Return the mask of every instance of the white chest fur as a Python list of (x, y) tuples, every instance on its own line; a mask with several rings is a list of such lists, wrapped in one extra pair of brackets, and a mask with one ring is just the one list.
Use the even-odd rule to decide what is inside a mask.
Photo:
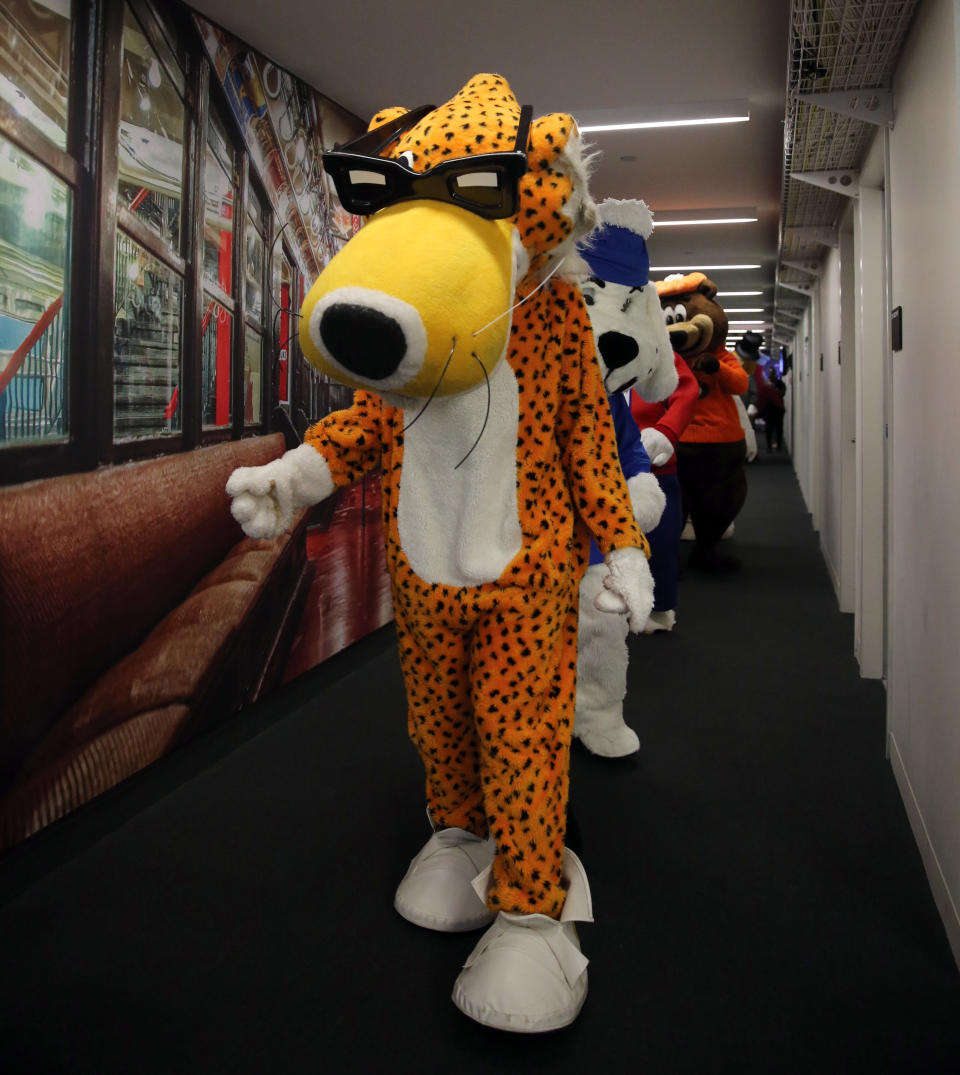
[[(456, 470), (457, 463), (467, 454), (482, 429), (487, 406), (487, 392), (485, 384), (460, 395), (434, 399), (405, 434), (397, 520), (401, 545), (415, 573), (428, 582), (439, 582), (454, 586), (473, 586), (497, 580), (523, 544), (516, 494), (516, 450), (519, 415), (519, 393), (513, 369), (502, 359), (490, 377), (490, 413), (484, 433), (468, 459)], [(409, 425), (417, 413), (417, 407), (405, 409), (405, 424)]]

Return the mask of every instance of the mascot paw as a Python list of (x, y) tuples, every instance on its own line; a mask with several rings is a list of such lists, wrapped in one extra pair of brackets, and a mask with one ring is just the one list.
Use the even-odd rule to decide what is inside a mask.
[(644, 448), (653, 466), (663, 466), (673, 457), (675, 450), (673, 445), (667, 436), (652, 426), (641, 430), (641, 440)]
[(285, 531), (292, 521), (293, 509), (292, 481), (289, 469), (280, 458), (260, 467), (240, 467), (232, 473), (226, 485), (226, 492), (232, 497), (231, 512), (247, 536), (256, 539), (272, 539)]
[(599, 729), (588, 728), (581, 731), (575, 727), (574, 735), (590, 753), (600, 757), (613, 758), (627, 757), (638, 752), (640, 748), (640, 741), (634, 730), (620, 720), (617, 726)]
[(334, 486), (327, 462), (314, 448), (304, 444), (263, 466), (236, 468), (226, 483), (226, 492), (232, 498), (231, 513), (248, 537), (259, 539), (273, 539), (290, 528), (295, 510), (321, 501), (332, 493)]
[(280, 535), (284, 530), (279, 504), (270, 496), (257, 496), (247, 493), (240, 493), (234, 499), (231, 505), (231, 512), (247, 537), (260, 540), (270, 540)]
[(667, 610), (665, 611), (655, 611), (650, 614), (643, 630), (643, 634), (651, 634), (663, 631), (672, 631), (676, 621), (676, 615), (675, 610)]
[(626, 611), (630, 630), (635, 633), (641, 632), (653, 607), (654, 583), (646, 556), (641, 548), (629, 547), (611, 551), (604, 559), (610, 573), (603, 579), (604, 589), (620, 602), (623, 608), (614, 608), (613, 603), (601, 592), (593, 603), (601, 611)]
[(655, 476), (648, 473), (640, 473), (628, 479), (627, 484), (635, 519), (642, 532), (647, 533), (655, 528), (659, 522), (666, 505), (666, 497)]

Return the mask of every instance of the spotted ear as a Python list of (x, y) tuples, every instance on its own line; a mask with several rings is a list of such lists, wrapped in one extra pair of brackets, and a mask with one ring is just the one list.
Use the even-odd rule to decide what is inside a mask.
[(397, 118), (407, 113), (409, 110), (401, 106), (394, 106), (383, 109), (373, 116), (368, 125), (367, 131), (372, 130)]
[(532, 267), (542, 276), (562, 258), (572, 253), (576, 242), (594, 228), (597, 222), (597, 208), (589, 192), (589, 172), (593, 157), (586, 152), (575, 120), (568, 114), (556, 113), (539, 118), (532, 123), (528, 144), (528, 171), (521, 180), (517, 224), (523, 244), (531, 255)]

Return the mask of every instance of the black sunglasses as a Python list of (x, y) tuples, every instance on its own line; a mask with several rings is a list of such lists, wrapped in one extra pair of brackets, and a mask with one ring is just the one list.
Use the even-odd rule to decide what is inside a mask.
[(522, 106), (514, 149), (445, 160), (423, 173), (415, 172), (403, 161), (385, 158), (379, 155), (434, 109), (434, 105), (424, 105), (368, 132), (338, 149), (323, 154), (324, 167), (333, 180), (340, 202), (349, 213), (367, 216), (386, 206), (412, 199), (432, 199), (459, 206), (488, 219), (507, 218), (517, 213), (519, 179), (528, 169), (526, 148), (533, 106)]

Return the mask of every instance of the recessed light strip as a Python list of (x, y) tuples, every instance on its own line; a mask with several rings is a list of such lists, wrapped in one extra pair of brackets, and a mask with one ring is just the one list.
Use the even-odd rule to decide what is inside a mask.
[(736, 224), (757, 222), (758, 217), (742, 217), (664, 220), (655, 217), (655, 229), (666, 227), (681, 226)]
[(707, 118), (699, 118), (668, 120), (642, 121), (634, 121), (622, 123), (591, 125), (583, 125), (579, 127), (581, 133), (596, 133), (618, 131), (681, 127), (736, 123), (749, 121), (749, 115), (738, 115)]
[(758, 291), (717, 291), (717, 297), (744, 297), (762, 295), (762, 291), (756, 290)]
[(582, 110), (572, 109), (582, 133), (604, 132), (737, 123), (749, 121), (750, 109), (748, 99), (740, 99), (691, 102), (662, 102), (658, 104), (646, 103), (629, 107)]
[(698, 264), (692, 265), (650, 266), (650, 272), (671, 272), (678, 271), (685, 272), (704, 271), (727, 270), (753, 270), (762, 268), (760, 264), (740, 264), (708, 265)]

